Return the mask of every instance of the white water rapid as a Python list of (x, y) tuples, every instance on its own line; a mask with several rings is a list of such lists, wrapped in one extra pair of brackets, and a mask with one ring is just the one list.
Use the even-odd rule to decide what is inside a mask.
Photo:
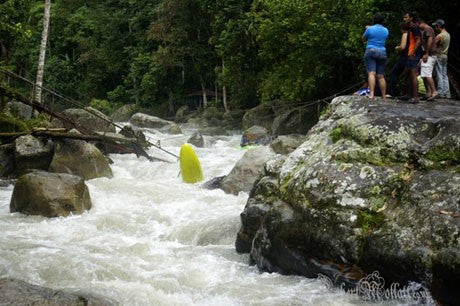
[[(56, 289), (65, 288), (80, 289), (106, 296), (124, 305), (341, 305), (364, 304), (358, 298), (344, 293), (329, 291), (321, 281), (295, 276), (287, 276), (259, 272), (257, 268), (248, 264), (248, 255), (236, 254), (234, 244), (240, 225), (239, 214), (243, 211), (248, 195), (242, 192), (237, 196), (225, 194), (222, 190), (207, 190), (200, 187), (201, 183), (185, 184), (178, 175), (180, 166), (173, 158), (152, 147), (148, 154), (173, 161), (172, 163), (151, 162), (133, 155), (110, 155), (114, 162), (111, 166), (114, 174), (113, 179), (101, 178), (87, 181), (93, 205), (92, 209), (81, 215), (52, 219), (9, 212), (9, 203), (14, 186), (0, 187), (0, 277), (9, 277)], [(238, 148), (240, 136), (205, 137), (205, 148), (197, 148), (196, 152), (201, 162), (206, 181), (214, 177), (227, 174), (245, 151)], [(171, 136), (151, 132), (147, 133), (153, 143), (160, 138), (162, 147), (176, 154), (189, 135), (163, 140)]]

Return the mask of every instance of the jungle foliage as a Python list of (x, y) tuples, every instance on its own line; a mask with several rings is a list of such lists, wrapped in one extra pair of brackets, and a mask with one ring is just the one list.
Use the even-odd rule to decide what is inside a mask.
[[(185, 97), (204, 88), (221, 92), (224, 85), (229, 95), (229, 108), (246, 108), (277, 99), (286, 103), (310, 100), (329, 95), (364, 79), (363, 55), (364, 47), (361, 38), (365, 25), (370, 23), (373, 14), (379, 12), (384, 15), (391, 34), (387, 44), (391, 62), (396, 55), (392, 52), (399, 39), (399, 24), (405, 11), (414, 10), (428, 22), (441, 18), (446, 20), (452, 32), (459, 21), (460, 5), (458, 1), (322, 0), (154, 0), (150, 1), (130, 0), (98, 0), (94, 1), (72, 0), (56, 0), (52, 2), (50, 32), (43, 84), (88, 105), (91, 101), (109, 101), (111, 107), (134, 102), (143, 107), (162, 107), (171, 111), (182, 103)], [(7, 0), (0, 3), (0, 66), (34, 80), (42, 27), (43, 1), (25, 0)]]

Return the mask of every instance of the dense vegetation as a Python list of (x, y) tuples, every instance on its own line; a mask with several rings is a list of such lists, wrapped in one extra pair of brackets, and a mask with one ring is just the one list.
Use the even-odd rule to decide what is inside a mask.
[[(364, 79), (362, 32), (374, 13), (381, 12), (385, 16), (391, 35), (388, 47), (391, 57), (395, 56), (392, 51), (399, 38), (398, 25), (405, 10), (416, 10), (428, 22), (441, 17), (446, 20), (452, 32), (459, 20), (460, 5), (458, 1), (320, 0), (154, 0), (150, 1), (130, 0), (98, 0), (94, 1), (72, 0), (56, 0), (52, 2), (50, 34), (45, 68), (44, 85), (86, 104), (93, 103), (112, 106), (130, 103), (136, 103), (144, 107), (161, 107), (172, 110), (181, 104), (188, 94), (206, 89), (222, 91), (224, 86), (229, 94), (229, 108), (245, 108), (276, 99), (286, 102), (309, 100), (329, 95)], [(44, 1), (24, 0), (7, 0), (0, 3), (0, 36), (1, 52), (0, 65), (30, 79), (34, 79), (41, 33)]]

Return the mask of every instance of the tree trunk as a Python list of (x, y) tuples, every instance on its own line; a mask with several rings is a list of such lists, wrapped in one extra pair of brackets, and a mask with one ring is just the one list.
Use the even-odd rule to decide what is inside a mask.
[[(224, 84), (222, 91), (223, 89), (223, 105), (226, 113), (227, 112), (229, 111), (227, 102), (227, 98), (226, 87)], [(222, 71), (224, 74), (224, 63), (222, 60)]]
[(206, 108), (207, 106), (207, 98), (205, 86), (202, 83), (201, 85), (202, 89), (203, 103), (203, 108)]
[(45, 60), (46, 48), (48, 37), (49, 26), (50, 20), (50, 14), (51, 0), (45, 0), (45, 7), (43, 19), (43, 26), (41, 42), (40, 47), (40, 51), (38, 64), (35, 89), (34, 100), (42, 104), (41, 95), (42, 93), (43, 77)]

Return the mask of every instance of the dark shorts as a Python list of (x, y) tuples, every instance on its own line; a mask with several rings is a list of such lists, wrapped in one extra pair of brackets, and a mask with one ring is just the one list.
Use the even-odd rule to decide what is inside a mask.
[(384, 73), (385, 68), (387, 60), (386, 50), (370, 49), (366, 49), (364, 56), (366, 67), (366, 71), (369, 72), (375, 72), (379, 75), (383, 75)]
[(420, 61), (421, 56), (414, 56), (413, 58), (409, 57), (407, 58), (406, 67), (408, 69), (417, 69), (418, 66)]

